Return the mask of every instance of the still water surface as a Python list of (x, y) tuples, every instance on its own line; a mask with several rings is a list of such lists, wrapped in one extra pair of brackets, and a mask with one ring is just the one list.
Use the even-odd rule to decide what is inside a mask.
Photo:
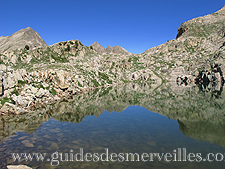
[[(10, 164), (25, 164), (34, 168), (117, 168), (176, 168), (224, 168), (225, 151), (221, 142), (220, 138), (210, 140), (208, 135), (217, 135), (213, 138), (218, 137), (216, 132), (212, 129), (214, 124), (218, 128), (218, 123), (209, 120), (203, 121), (203, 125), (198, 127), (199, 121), (192, 120), (187, 121), (188, 117), (177, 119), (179, 118), (169, 119), (167, 116), (152, 112), (141, 106), (128, 105), (122, 110), (118, 112), (105, 110), (99, 113), (98, 117), (88, 113), (75, 123), (74, 120), (78, 118), (76, 113), (67, 113), (67, 116), (51, 116), (48, 120), (44, 121), (34, 130), (26, 132), (19, 130), (12, 135), (3, 139), (0, 145), (0, 165), (3, 168)], [(138, 153), (140, 156), (139, 162), (136, 158), (131, 162), (131, 155), (128, 162), (125, 157), (119, 159), (124, 162), (118, 162), (119, 157), (115, 162), (109, 161), (85, 162), (70, 161), (72, 150), (74, 154), (79, 153), (83, 148), (83, 154), (90, 153), (92, 154), (97, 153), (99, 154), (106, 153), (106, 147), (109, 154), (114, 153), (118, 154), (121, 153)], [(202, 159), (206, 157), (207, 153), (222, 153), (224, 156), (224, 160), (219, 162), (196, 162), (184, 161), (184, 148), (187, 154), (192, 153), (196, 154), (201, 153)], [(36, 159), (26, 161), (25, 159), (19, 162), (14, 162), (11, 153), (46, 153), (44, 161), (37, 161)], [(169, 153), (173, 155), (170, 162), (165, 161), (165, 159), (159, 160), (159, 157), (154, 157), (154, 161), (143, 162), (140, 157), (144, 153), (161, 153)], [(60, 162), (60, 157), (54, 156), (54, 162), (51, 154), (55, 152), (63, 153), (62, 159), (65, 160), (67, 153), (69, 161)], [(178, 161), (179, 149), (181, 150), (181, 161)], [(144, 160), (150, 160), (150, 158), (145, 157)], [(89, 103), (88, 109), (90, 112), (90, 102)], [(208, 126), (208, 130), (205, 130), (205, 126)], [(109, 94), (105, 96), (109, 99)], [(153, 105), (153, 102), (148, 103)], [(224, 125), (220, 127), (225, 128)], [(51, 166), (53, 164), (58, 166)], [(217, 156), (221, 159), (220, 155)], [(195, 158), (191, 158), (193, 161)]]

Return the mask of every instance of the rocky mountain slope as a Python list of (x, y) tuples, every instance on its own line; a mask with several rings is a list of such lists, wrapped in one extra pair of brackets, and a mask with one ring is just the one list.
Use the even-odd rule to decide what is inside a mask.
[(26, 27), (28, 28), (22, 29), (20, 30), (15, 33), (11, 36), (7, 36), (5, 37), (1, 36), (0, 39), (0, 53), (2, 53), (6, 51), (10, 51), (18, 49), (24, 49), (25, 45), (27, 45), (32, 49), (34, 48), (47, 46), (47, 45), (44, 40), (40, 37), (40, 35), (31, 28), (30, 27)]
[[(177, 86), (193, 86), (197, 84), (205, 89), (207, 85), (213, 88), (221, 88), (224, 83), (225, 61), (225, 32), (224, 28), (225, 18), (225, 6), (222, 9), (215, 13), (205, 16), (193, 19), (182, 24), (178, 30), (177, 39), (171, 40), (159, 46), (151, 48), (140, 54), (131, 54), (120, 46), (103, 48), (97, 41), (90, 46), (84, 46), (80, 41), (75, 40), (60, 42), (50, 46), (43, 45), (42, 47), (33, 48), (32, 43), (28, 44), (28, 48), (20, 47), (14, 47), (17, 49), (6, 51), (0, 48), (4, 52), (0, 52), (0, 73), (2, 81), (0, 84), (1, 106), (0, 114), (5, 114), (14, 113), (19, 114), (27, 112), (34, 108), (53, 103), (69, 96), (102, 87), (107, 87), (130, 82), (151, 84), (152, 83), (159, 85), (166, 82), (172, 82)], [(27, 32), (34, 32), (28, 28), (14, 34), (19, 34), (28, 35), (25, 30), (30, 30)], [(32, 36), (28, 39), (33, 39)]]
[(158, 65), (154, 68), (160, 75), (166, 79), (178, 79), (183, 81), (186, 77), (185, 83), (187, 80), (202, 83), (207, 83), (210, 81), (215, 81), (219, 82), (224, 81), (223, 73), (225, 70), (224, 60), (225, 54), (225, 12), (225, 5), (222, 9), (214, 13), (201, 17), (195, 18), (189, 21), (185, 22), (178, 28), (178, 32), (176, 40), (171, 40), (162, 45), (146, 50), (141, 56), (146, 59), (150, 57), (153, 63)]
[[(19, 113), (26, 112), (23, 108), (29, 108), (32, 106), (45, 103), (50, 103), (67, 96), (96, 88), (110, 86), (120, 84), (131, 81), (144, 81), (161, 83), (161, 78), (155, 75), (153, 71), (138, 63), (139, 57), (138, 55), (127, 55), (110, 53), (106, 54), (100, 54), (90, 47), (84, 46), (79, 40), (72, 40), (70, 41), (60, 42), (53, 45), (31, 50), (23, 49), (18, 49), (13, 51), (0, 54), (2, 64), (0, 66), (0, 72), (2, 76), (2, 106), (5, 101), (13, 103), (15, 104), (6, 103), (2, 108), (1, 113), (8, 114), (5, 112), (15, 112)], [(18, 109), (19, 106), (22, 109)]]

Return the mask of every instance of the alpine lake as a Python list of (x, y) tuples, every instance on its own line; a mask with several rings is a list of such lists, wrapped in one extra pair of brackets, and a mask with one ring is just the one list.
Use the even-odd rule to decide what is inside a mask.
[[(24, 115), (1, 116), (0, 125), (0, 168), (7, 168), (6, 165), (17, 165), (21, 164), (26, 165), (35, 169), (47, 169), (51, 168), (68, 169), (78, 168), (103, 169), (117, 169), (150, 168), (159, 169), (180, 168), (184, 169), (191, 168), (201, 169), (212, 168), (224, 168), (225, 162), (225, 94), (223, 91), (223, 85), (189, 86), (166, 83), (160, 85), (147, 83), (131, 84), (126, 85), (97, 89), (93, 91), (71, 97), (66, 100), (49, 105)], [(33, 153), (43, 154), (44, 158), (37, 161), (36, 157)], [(33, 155), (33, 159), (23, 157), (22, 153)], [(19, 161), (13, 158), (21, 157)]]

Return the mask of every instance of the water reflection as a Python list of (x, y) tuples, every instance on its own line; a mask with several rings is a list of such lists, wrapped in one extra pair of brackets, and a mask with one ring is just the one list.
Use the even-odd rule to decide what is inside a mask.
[[(224, 95), (221, 88), (219, 93), (215, 90), (211, 90), (208, 92), (200, 90), (197, 86), (189, 87), (179, 87), (168, 84), (157, 86), (146, 84), (129, 84), (125, 86), (119, 86), (107, 88), (97, 89), (96, 90), (79, 96), (75, 96), (65, 101), (51, 105), (49, 105), (45, 108), (33, 112), (25, 115), (15, 116), (2, 116), (0, 123), (0, 141), (9, 136), (14, 134), (18, 130), (30, 133), (34, 132), (41, 125), (43, 121), (47, 121), (52, 117), (55, 119), (62, 121), (77, 123), (81, 122), (84, 117), (88, 115), (94, 115), (97, 117), (106, 110), (110, 112), (114, 111), (119, 112), (125, 109), (130, 105), (138, 105), (146, 108), (151, 111), (165, 115), (171, 119), (175, 119), (189, 121), (209, 121), (214, 124), (224, 125), (225, 114)], [(211, 96), (216, 93), (216, 98)]]
[[(188, 147), (190, 152), (198, 152), (207, 153), (224, 151), (218, 146), (212, 145), (206, 142), (214, 143), (224, 147), (224, 140), (223, 136), (225, 131), (224, 125), (225, 119), (225, 113), (224, 94), (221, 89), (217, 97), (212, 97), (212, 90), (208, 91), (202, 91), (199, 87), (195, 86), (178, 87), (170, 84), (164, 84), (160, 86), (144, 83), (146, 84), (129, 84), (125, 86), (119, 86), (99, 89), (79, 96), (75, 96), (62, 102), (47, 106), (47, 107), (26, 115), (16, 116), (1, 117), (0, 127), (1, 135), (0, 133), (1, 142), (0, 147), (2, 164), (14, 164), (9, 153), (22, 151), (33, 152), (37, 151), (42, 152), (53, 152), (58, 150), (68, 152), (71, 148), (77, 150), (81, 147), (87, 151), (96, 152), (102, 152), (106, 146), (113, 152), (163, 152), (170, 152), (179, 147)], [(146, 165), (138, 163), (136, 167), (147, 168), (151, 167), (172, 168), (181, 164), (174, 163), (168, 166), (168, 163), (162, 162), (155, 162)], [(22, 163), (43, 168), (50, 168), (49, 163), (30, 163), (25, 161)], [(101, 167), (115, 168), (119, 164), (103, 163), (98, 163), (95, 167)], [(90, 163), (80, 164), (75, 164), (75, 167), (80, 167), (87, 164), (86, 168), (90, 167)], [(193, 164), (204, 169), (208, 164)], [(74, 164), (67, 163), (67, 167), (74, 168)], [(124, 163), (121, 168), (131, 166)], [(208, 141), (203, 143), (194, 140)], [(150, 111), (156, 112), (162, 114), (151, 113)], [(196, 139), (193, 140), (183, 135)], [(139, 105), (140, 107), (129, 105)], [(191, 168), (192, 164), (187, 164)]]
[(225, 148), (225, 137), (224, 132), (225, 134), (225, 128), (224, 124), (211, 122), (212, 121), (178, 121), (180, 130), (187, 136), (188, 136), (197, 140), (204, 140), (220, 145), (224, 148)]

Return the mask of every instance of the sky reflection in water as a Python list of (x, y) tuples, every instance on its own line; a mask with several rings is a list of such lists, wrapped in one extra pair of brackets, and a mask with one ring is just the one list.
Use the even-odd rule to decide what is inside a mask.
[[(150, 111), (143, 107), (137, 106), (130, 106), (121, 112), (113, 112), (109, 113), (107, 109), (98, 117), (89, 115), (84, 118), (80, 123), (64, 122), (52, 118), (46, 122), (43, 123), (33, 134), (17, 131), (13, 137), (4, 140), (0, 145), (4, 149), (3, 156), (1, 156), (6, 158), (2, 160), (3, 164), (6, 163), (6, 159), (8, 164), (19, 164), (10, 160), (10, 153), (19, 153), (23, 152), (30, 153), (36, 152), (48, 154), (46, 156), (50, 158), (50, 154), (55, 152), (70, 153), (71, 148), (74, 153), (79, 153), (79, 149), (83, 147), (84, 153), (105, 153), (105, 148), (108, 148), (109, 154), (112, 153), (171, 153), (179, 148), (186, 148), (187, 153), (201, 153), (205, 155), (208, 153), (224, 153), (224, 149), (218, 145), (211, 144), (205, 141), (198, 141), (186, 136), (180, 131), (178, 122), (167, 117)], [(223, 167), (225, 162), (208, 163), (210, 162), (174, 162), (158, 161), (157, 159), (153, 162), (78, 162), (61, 162), (58, 168), (78, 168), (82, 167), (87, 168), (136, 168), (170, 168), (186, 166), (188, 168), (196, 167), (199, 168), (209, 168), (216, 165), (219, 169)], [(24, 161), (22, 163), (36, 168), (52, 168), (49, 161), (40, 162), (36, 162), (33, 160), (32, 162)]]

